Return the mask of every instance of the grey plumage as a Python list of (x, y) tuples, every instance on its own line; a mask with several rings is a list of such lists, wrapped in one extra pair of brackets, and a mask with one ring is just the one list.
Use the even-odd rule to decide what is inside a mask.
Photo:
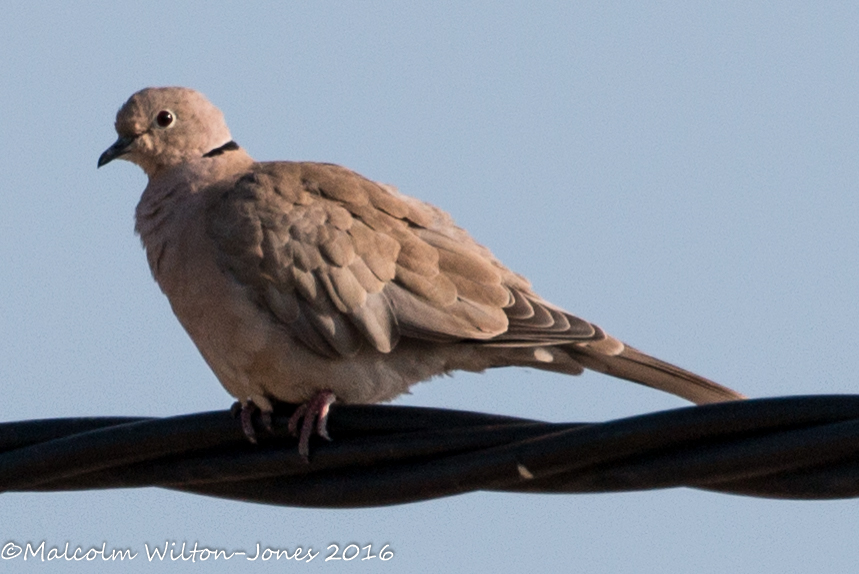
[(475, 371), (502, 366), (525, 366), (577, 375), (585, 367), (670, 392), (698, 403), (743, 398), (738, 393), (642, 353), (606, 334), (602, 329), (541, 299), (523, 277), (509, 270), (440, 210), (337, 165), (305, 162), (254, 162), (231, 138), (221, 113), (197, 92), (184, 88), (150, 88), (134, 94), (118, 113), (116, 127), (120, 139), (100, 157), (99, 166), (119, 157), (140, 165), (150, 178), (137, 209), (137, 225), (154, 277), (170, 300), (173, 310), (226, 389), (238, 399), (270, 410), (269, 398), (304, 403), (320, 390), (330, 390), (343, 402), (364, 403), (391, 400), (417, 382), (456, 369)]

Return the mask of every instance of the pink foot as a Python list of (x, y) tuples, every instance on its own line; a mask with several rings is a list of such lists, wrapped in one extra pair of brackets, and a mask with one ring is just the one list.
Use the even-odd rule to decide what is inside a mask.
[[(317, 392), (310, 400), (298, 407), (288, 422), (288, 428), (291, 434), (299, 437), (299, 454), (305, 461), (309, 461), (309, 440), (314, 431), (323, 438), (330, 441), (331, 439), (327, 431), (327, 420), (330, 406), (336, 399), (334, 393), (326, 390)], [(301, 421), (301, 427), (299, 433), (299, 421)]]
[(255, 414), (259, 413), (260, 421), (264, 429), (273, 435), (272, 412), (260, 409), (253, 401), (243, 402), (238, 401), (231, 406), (231, 413), (240, 419), (242, 430), (249, 442), (257, 444), (257, 434), (253, 418)]

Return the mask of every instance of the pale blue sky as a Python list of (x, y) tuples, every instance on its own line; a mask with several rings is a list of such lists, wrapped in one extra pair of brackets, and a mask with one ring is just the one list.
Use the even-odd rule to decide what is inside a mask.
[[(114, 141), (113, 114), (132, 92), (149, 85), (187, 85), (203, 92), (224, 111), (235, 139), (256, 158), (335, 161), (440, 206), (512, 268), (528, 276), (542, 295), (640, 348), (754, 396), (857, 392), (859, 364), (859, 206), (856, 159), (859, 155), (859, 10), (854, 3), (583, 3), (409, 3), (95, 3), (9, 2), (0, 21), (0, 194), (0, 380), (5, 385), (0, 420), (109, 415), (164, 416), (229, 407), (231, 400), (204, 364), (149, 275), (131, 217), (146, 178), (136, 166), (118, 161), (96, 172), (97, 156)], [(0, 495), (0, 541), (135, 548), (168, 540), (228, 549), (359, 544), (391, 545), (397, 554), (391, 562), (311, 563), (307, 571), (415, 572), (427, 571), (724, 572), (854, 572), (859, 562), (856, 501), (772, 501), (685, 490), (582, 496), (478, 494), (391, 508), (336, 511), (266, 507), (151, 489), (59, 494)], [(594, 374), (573, 378), (521, 369), (423, 383), (399, 404), (460, 408), (558, 421), (595, 421), (683, 406), (677, 398)], [(100, 564), (98, 572), (156, 572), (141, 556), (128, 565)], [(173, 571), (220, 572), (235, 564), (173, 565)], [(256, 563), (245, 571), (280, 571), (294, 566)], [(45, 566), (14, 561), (22, 571), (44, 572)]]

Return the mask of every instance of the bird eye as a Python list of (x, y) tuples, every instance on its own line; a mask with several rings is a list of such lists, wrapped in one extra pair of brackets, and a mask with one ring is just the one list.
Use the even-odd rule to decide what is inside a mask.
[(173, 113), (168, 110), (162, 110), (157, 114), (156, 119), (156, 124), (162, 128), (166, 128), (170, 126), (174, 121), (174, 117)]

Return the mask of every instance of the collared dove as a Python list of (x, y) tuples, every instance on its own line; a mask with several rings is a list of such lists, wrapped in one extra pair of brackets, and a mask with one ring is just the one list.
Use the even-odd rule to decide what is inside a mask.
[(572, 374), (591, 369), (672, 393), (697, 403), (742, 399), (742, 394), (642, 353), (605, 333), (600, 327), (570, 314), (538, 296), (525, 278), (507, 269), (443, 211), (335, 164), (304, 162), (256, 162), (233, 141), (220, 111), (198, 92), (187, 88), (147, 88), (132, 95), (116, 115), (117, 141), (98, 158), (99, 168), (118, 157), (139, 165), (150, 178), (136, 210), (136, 224), (153, 276), (170, 301), (173, 311), (227, 391), (240, 401), (244, 431), (253, 440), (252, 413), (257, 409), (270, 416), (273, 399), (304, 404), (289, 423), (292, 430), (302, 421), (299, 449), (305, 457), (313, 430), (326, 437), (325, 418), (333, 398), (346, 403), (372, 403), (391, 400), (419, 381), (456, 370), (481, 371), (491, 367), (521, 366)]

